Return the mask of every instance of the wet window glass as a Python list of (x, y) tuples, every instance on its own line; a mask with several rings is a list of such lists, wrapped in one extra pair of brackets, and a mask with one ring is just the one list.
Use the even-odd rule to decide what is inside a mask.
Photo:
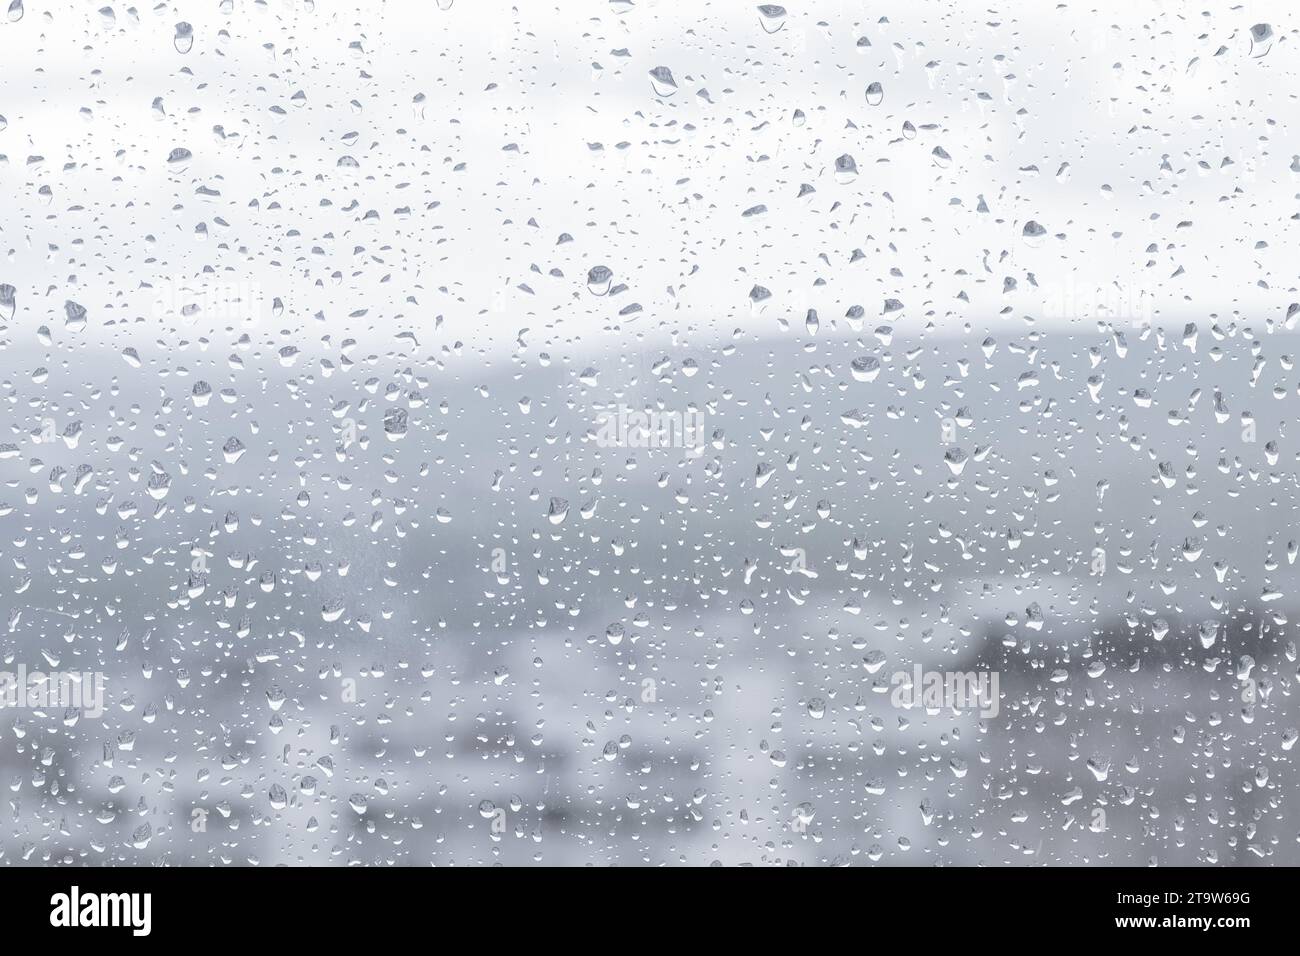
[(1292, 25), (1269, 5), (867, 2), (752, 3), (240, 0), (146, 3), (13, 0), (0, 13), (5, 76), (0, 100), (0, 624), (0, 777), (7, 791), (0, 861), (25, 864), (334, 865), (935, 865), (1298, 863), (1294, 790), (1300, 380), (1295, 248), (1300, 189)]

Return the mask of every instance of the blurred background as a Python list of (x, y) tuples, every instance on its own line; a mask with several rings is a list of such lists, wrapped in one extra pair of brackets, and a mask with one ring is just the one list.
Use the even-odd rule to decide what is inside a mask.
[[(559, 4), (214, 2), (102, 7), (62, 0), (9, 7), (0, 145), (6, 189), (0, 298), (0, 568), (2, 669), (103, 675), (106, 711), (0, 707), (0, 778), (8, 791), (0, 858), (7, 865), (1294, 865), (1294, 746), (1297, 373), (1292, 255), (1300, 161), (1289, 152), (1293, 29), (1258, 4), (1213, 13), (1175, 4), (982, 8), (940, 3), (766, 5), (583, 1)], [(997, 676), (997, 708), (901, 706), (895, 688), (919, 673)]]

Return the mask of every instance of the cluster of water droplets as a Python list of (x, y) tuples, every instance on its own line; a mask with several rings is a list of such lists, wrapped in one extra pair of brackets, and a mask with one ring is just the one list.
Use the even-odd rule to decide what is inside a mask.
[(0, 136), (6, 208), (0, 327), (6, 433), (0, 436), (0, 773), (10, 793), (2, 862), (250, 864), (1295, 862), (1295, 646), (1300, 315), (1289, 256), (1300, 162), (1290, 151), (1290, 25), (1240, 22), (1237, 10), (1018, 8), (627, 3), (542, 11), (511, 4), (324, 4), (230, 0), (147, 8), (13, 1), (0, 28), (10, 52)]

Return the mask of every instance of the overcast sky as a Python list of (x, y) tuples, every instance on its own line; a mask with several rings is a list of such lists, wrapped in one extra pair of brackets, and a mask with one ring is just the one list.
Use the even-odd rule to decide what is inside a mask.
[[(1290, 145), (1296, 86), (1286, 23), (1252, 46), (1250, 26), (1271, 19), (1268, 3), (1200, 9), (1173, 3), (971, 5), (917, 2), (792, 4), (785, 19), (763, 19), (754, 3), (576, 2), (561, 5), (403, 2), (350, 4), (237, 0), (229, 14), (216, 2), (107, 7), (37, 0), (19, 21), (5, 23), (4, 237), (9, 283), (57, 329), (69, 297), (88, 308), (87, 339), (149, 345), (160, 327), (155, 290), (205, 279), (256, 290), (262, 334), (288, 332), (306, 350), (324, 336), (388, 343), (405, 330), (427, 343), (509, 348), (524, 327), (531, 346), (563, 354), (612, 349), (633, 333), (706, 340), (738, 330), (759, 337), (801, 330), (806, 309), (817, 308), (825, 329), (855, 303), (877, 318), (890, 298), (903, 306), (885, 320), (907, 335), (930, 323), (948, 330), (1076, 321), (1091, 332), (1097, 311), (1125, 323), (1149, 316), (1158, 324), (1238, 311), (1259, 330), (1297, 297), (1287, 254), (1298, 192)], [(586, 290), (587, 270), (604, 264), (627, 290), (601, 298)], [(669, 68), (677, 92), (656, 96), (648, 71)], [(222, 329), (222, 315), (191, 316), (186, 334)], [(193, 49), (179, 53), (174, 38), (178, 21), (193, 25)], [(835, 161), (852, 155), (857, 178), (837, 182)], [(760, 315), (748, 303), (755, 284), (773, 293)], [(1031, 219), (1045, 231), (1035, 244), (1023, 238)], [(175, 148), (191, 151), (189, 163), (168, 163)], [(872, 106), (866, 90), (874, 81), (884, 97)]]

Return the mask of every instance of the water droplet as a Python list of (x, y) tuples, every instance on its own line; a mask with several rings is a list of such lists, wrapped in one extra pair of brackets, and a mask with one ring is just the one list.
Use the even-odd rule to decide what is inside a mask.
[(676, 93), (678, 88), (677, 84), (670, 69), (665, 66), (657, 66), (649, 71), (653, 91), (658, 97), (669, 97)]
[(787, 15), (786, 9), (782, 6), (771, 4), (763, 4), (758, 7), (760, 24), (765, 32), (770, 34), (778, 32), (784, 27)]
[(587, 277), (587, 288), (593, 295), (604, 296), (610, 291), (613, 273), (609, 268), (603, 265), (598, 265), (589, 269)]
[(846, 153), (838, 157), (835, 162), (835, 177), (837, 182), (847, 185), (857, 179), (858, 169), (855, 159), (851, 155)]
[(1249, 30), (1250, 42), (1250, 57), (1259, 58), (1267, 55), (1271, 48), (1274, 38), (1274, 32), (1272, 26), (1267, 23), (1256, 23)]
[(188, 54), (192, 48), (194, 40), (192, 26), (187, 22), (182, 21), (175, 24), (174, 44), (176, 51), (182, 54)]

